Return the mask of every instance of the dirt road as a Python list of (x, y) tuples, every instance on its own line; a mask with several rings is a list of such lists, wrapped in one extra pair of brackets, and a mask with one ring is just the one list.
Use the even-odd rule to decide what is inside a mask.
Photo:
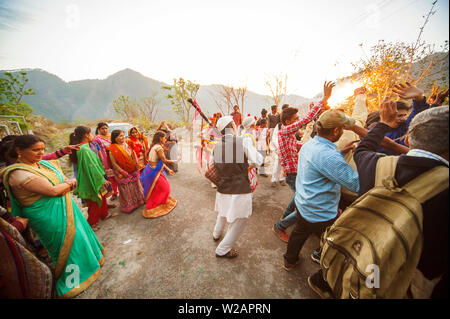
[(319, 268), (310, 260), (309, 255), (318, 244), (318, 238), (309, 238), (301, 253), (302, 262), (291, 272), (285, 271), (282, 266), (286, 244), (275, 237), (271, 229), (272, 225), (278, 221), (292, 194), (288, 186), (270, 187), (270, 177), (260, 177), (260, 182), (253, 199), (253, 214), (249, 219), (244, 233), (240, 238), (236, 247), (241, 255), (233, 260), (216, 258), (214, 253), (217, 243), (212, 240), (212, 232), (217, 215), (214, 211), (215, 190), (211, 188), (210, 183), (197, 172), (195, 164), (180, 164), (179, 174), (169, 178), (173, 195), (178, 201), (178, 206), (168, 215), (155, 219), (146, 219), (141, 216), (142, 207), (130, 214), (123, 214), (100, 223), (101, 229), (96, 233), (105, 246), (105, 263), (100, 277), (88, 290), (81, 294), (78, 298), (219, 298), (281, 298), (285, 299), (302, 298), (318, 298), (307, 284), (307, 277)]

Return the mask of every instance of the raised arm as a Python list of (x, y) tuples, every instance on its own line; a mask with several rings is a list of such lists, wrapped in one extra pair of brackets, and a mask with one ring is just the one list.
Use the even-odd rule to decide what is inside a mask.
[[(395, 142), (395, 141), (387, 137), (383, 137), (383, 138), (380, 143), (381, 147), (382, 147), (395, 153), (400, 154), (405, 154), (409, 152), (409, 148), (405, 146)], [(369, 131), (366, 129), (362, 127), (356, 125), (349, 128), (352, 131), (356, 134), (362, 139), (363, 138), (367, 135)], [(387, 128), (388, 132), (391, 128)]]

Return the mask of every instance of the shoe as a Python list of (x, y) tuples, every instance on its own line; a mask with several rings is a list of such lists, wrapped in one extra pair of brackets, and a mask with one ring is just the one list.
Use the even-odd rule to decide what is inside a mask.
[(219, 238), (215, 238), (213, 235), (213, 240), (216, 242), (220, 240), (220, 236)]
[(314, 274), (308, 277), (308, 284), (313, 291), (317, 294), (323, 299), (334, 299), (331, 289), (325, 280), (323, 279), (321, 270), (319, 271)]
[(289, 236), (286, 232), (285, 230), (281, 230), (277, 228), (276, 224), (274, 224), (272, 229), (273, 231), (279, 239), (286, 243), (289, 241)]
[(216, 257), (221, 258), (231, 258), (229, 259), (234, 258), (239, 256), (237, 255), (239, 255), (237, 251), (233, 249), (231, 249), (228, 253), (224, 255), (220, 255), (216, 254)]
[(283, 267), (286, 271), (290, 271), (296, 267), (300, 262), (300, 260), (296, 260), (298, 261), (294, 264), (291, 264), (284, 259), (284, 262)]
[(267, 177), (268, 177), (268, 174), (263, 173), (265, 174), (260, 174), (260, 176)]
[(311, 257), (312, 261), (320, 265), (320, 261), (321, 255), (317, 250), (314, 250), (311, 255)]
[(272, 182), (271, 185), (272, 188), (276, 188), (277, 184), (276, 186), (276, 182)]
[(287, 184), (284, 180), (279, 182), (281, 186), (286, 186)]

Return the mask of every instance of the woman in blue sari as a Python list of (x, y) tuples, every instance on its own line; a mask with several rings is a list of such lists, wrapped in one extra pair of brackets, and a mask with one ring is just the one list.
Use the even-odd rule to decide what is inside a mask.
[(66, 298), (74, 297), (89, 287), (100, 276), (100, 268), (104, 261), (102, 246), (76, 204), (69, 194), (76, 187), (76, 181), (67, 179), (63, 174), (57, 161), (47, 161), (41, 160), (44, 153), (45, 145), (41, 139), (33, 135), (24, 135), (17, 138), (14, 143), (18, 159), (16, 163), (5, 168), (0, 173), (11, 200), (13, 215), (29, 219), (28, 223), (37, 234), (42, 244), (48, 251), (53, 263), (56, 279), (56, 292), (59, 297)]
[(177, 200), (170, 196), (170, 185), (166, 177), (165, 170), (171, 175), (175, 175), (174, 171), (167, 167), (167, 165), (173, 164), (177, 161), (167, 159), (164, 154), (164, 145), (166, 141), (166, 134), (161, 131), (157, 131), (154, 135), (150, 149), (149, 162), (141, 174), (140, 178), (144, 188), (144, 194), (146, 202), (146, 206), (142, 213), (145, 218), (156, 218), (168, 214), (174, 209), (177, 204)]

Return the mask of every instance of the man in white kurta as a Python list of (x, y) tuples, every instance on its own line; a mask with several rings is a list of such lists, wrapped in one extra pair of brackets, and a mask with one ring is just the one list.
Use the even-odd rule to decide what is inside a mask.
[[(237, 251), (233, 247), (245, 228), (248, 219), (252, 213), (252, 196), (251, 192), (244, 194), (223, 194), (218, 190), (216, 194), (215, 210), (218, 214), (216, 224), (214, 228), (213, 235), (214, 240), (219, 240), (223, 233), (225, 227), (228, 222), (228, 229), (223, 239), (217, 247), (216, 252), (216, 257), (230, 257), (232, 258), (237, 256)], [(250, 141), (250, 139), (244, 139), (242, 144), (243, 150), (249, 166), (258, 167), (263, 164), (263, 158)], [(217, 127), (221, 132), (229, 125), (225, 132), (225, 138), (229, 135), (236, 135), (236, 127), (231, 116), (224, 116), (217, 123)]]

